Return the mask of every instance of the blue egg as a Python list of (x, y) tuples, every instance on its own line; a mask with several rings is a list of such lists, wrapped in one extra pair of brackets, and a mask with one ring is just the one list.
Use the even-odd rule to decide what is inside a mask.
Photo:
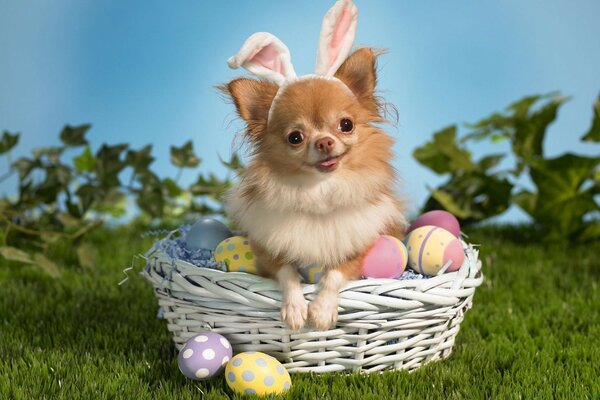
[(206, 249), (213, 249), (223, 240), (234, 235), (224, 224), (217, 220), (212, 218), (204, 218), (197, 221), (186, 235), (185, 239), (187, 248), (191, 250)]

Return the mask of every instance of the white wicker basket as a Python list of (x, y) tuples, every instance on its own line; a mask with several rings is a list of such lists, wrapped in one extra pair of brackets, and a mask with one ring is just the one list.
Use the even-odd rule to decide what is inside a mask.
[[(333, 329), (326, 331), (313, 331), (309, 327), (299, 332), (290, 331), (282, 322), (280, 316), (281, 293), (275, 281), (242, 272), (223, 272), (218, 270), (198, 267), (184, 261), (171, 258), (161, 251), (148, 254), (144, 274), (152, 283), (177, 348), (180, 349), (189, 338), (202, 331), (211, 330), (224, 335), (233, 345), (234, 353), (246, 351), (259, 351), (267, 353), (280, 360), (289, 372), (378, 371), (389, 369), (414, 369), (427, 362), (449, 357), (465, 311), (471, 307), (475, 288), (482, 283), (481, 264), (477, 250), (463, 242), (466, 255), (464, 265), (457, 271), (426, 279), (403, 280), (383, 279), (367, 279), (350, 282), (340, 293), (338, 324)], [(304, 294), (308, 301), (313, 299), (317, 290), (316, 285), (304, 285)]]

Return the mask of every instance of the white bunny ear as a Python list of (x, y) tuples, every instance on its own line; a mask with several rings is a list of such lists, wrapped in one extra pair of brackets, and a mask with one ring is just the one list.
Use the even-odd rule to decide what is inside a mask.
[(337, 70), (349, 54), (355, 38), (358, 12), (356, 7), (351, 0), (337, 0), (333, 7), (326, 14), (323, 20), (320, 35), (315, 73), (319, 75), (329, 76), (333, 76)]
[(286, 80), (294, 79), (297, 75), (291, 62), (291, 56), (289, 50), (285, 44), (272, 34), (265, 32), (258, 32), (249, 37), (236, 55), (228, 59), (228, 63), (229, 67), (234, 69), (242, 66), (250, 72), (258, 76), (281, 85)]

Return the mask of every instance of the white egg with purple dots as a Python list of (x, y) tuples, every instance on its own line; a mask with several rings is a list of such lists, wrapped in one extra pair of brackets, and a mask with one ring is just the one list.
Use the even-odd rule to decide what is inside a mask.
[(179, 370), (188, 378), (194, 380), (207, 380), (223, 372), (225, 366), (232, 356), (232, 347), (229, 341), (220, 334), (212, 332), (203, 332), (189, 339), (179, 352), (178, 359)]

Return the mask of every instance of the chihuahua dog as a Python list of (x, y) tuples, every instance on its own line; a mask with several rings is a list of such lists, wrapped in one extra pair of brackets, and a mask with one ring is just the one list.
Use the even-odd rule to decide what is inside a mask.
[[(316, 74), (296, 77), (286, 46), (269, 33), (258, 33), (250, 37), (237, 55), (229, 60), (230, 67), (243, 66), (263, 79), (238, 78), (222, 86), (221, 90), (231, 97), (239, 115), (246, 124), (245, 134), (249, 140), (252, 151), (251, 160), (239, 183), (228, 195), (225, 207), (228, 215), (248, 237), (257, 258), (257, 265), (262, 275), (279, 281), (283, 293), (281, 318), (293, 330), (300, 330), (308, 320), (318, 330), (327, 330), (337, 323), (339, 290), (349, 281), (360, 277), (362, 260), (370, 247), (381, 234), (402, 237), (406, 224), (402, 201), (395, 196), (396, 174), (391, 164), (393, 139), (377, 126), (384, 121), (381, 101), (375, 94), (377, 52), (370, 48), (360, 48), (348, 56), (354, 37), (356, 22), (356, 7), (348, 0), (338, 0), (323, 21)], [(313, 263), (321, 265), (324, 271), (316, 297), (308, 305), (303, 294), (298, 269)]]

